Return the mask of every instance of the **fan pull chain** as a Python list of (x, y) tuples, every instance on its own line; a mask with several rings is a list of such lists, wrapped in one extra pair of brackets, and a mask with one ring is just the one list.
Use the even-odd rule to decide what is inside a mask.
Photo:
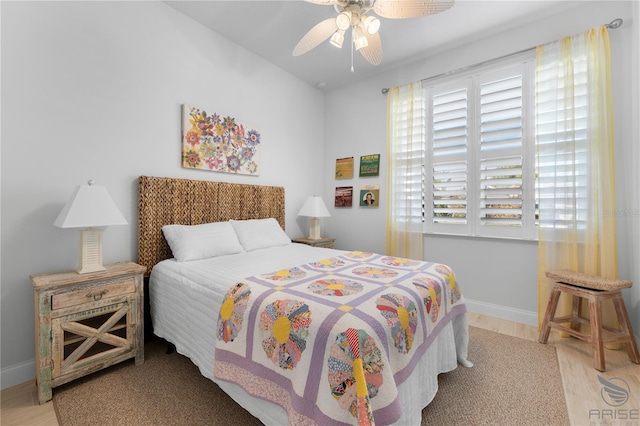
[(351, 39), (351, 72), (354, 73), (354, 45), (355, 40), (354, 36), (355, 30), (355, 26), (352, 26)]

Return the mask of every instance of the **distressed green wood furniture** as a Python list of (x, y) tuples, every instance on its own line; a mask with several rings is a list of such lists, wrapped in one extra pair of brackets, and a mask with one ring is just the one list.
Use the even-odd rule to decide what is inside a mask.
[(105, 271), (83, 274), (73, 271), (50, 274), (34, 275), (30, 277), (34, 288), (35, 328), (35, 362), (38, 397), (41, 404), (51, 399), (53, 388), (73, 380), (130, 358), (135, 358), (135, 365), (144, 362), (143, 303), (143, 274), (147, 268), (131, 262), (108, 264)]
[(292, 242), (304, 244), (309, 245), (315, 247), (329, 248), (331, 249), (335, 248), (335, 238), (326, 237), (322, 237), (318, 239), (302, 238), (292, 239)]
[[(563, 270), (559, 271), (547, 271), (546, 276), (555, 281), (550, 297), (539, 337), (539, 343), (547, 343), (551, 328), (555, 329), (587, 342), (591, 343), (593, 351), (593, 365), (596, 370), (605, 371), (604, 343), (621, 343), (626, 345), (628, 355), (630, 360), (635, 363), (640, 363), (640, 357), (630, 321), (625, 306), (621, 290), (632, 286), (632, 281), (604, 278), (571, 271)], [(602, 325), (602, 301), (612, 300), (620, 326), (620, 330)], [(561, 292), (567, 293), (573, 297), (572, 315), (560, 317), (554, 317)], [(589, 308), (589, 319), (582, 317), (582, 299), (588, 300)], [(589, 333), (581, 331), (580, 324), (589, 325)]]

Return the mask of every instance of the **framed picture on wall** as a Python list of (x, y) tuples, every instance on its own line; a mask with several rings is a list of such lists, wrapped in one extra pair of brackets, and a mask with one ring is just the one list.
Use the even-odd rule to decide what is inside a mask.
[(218, 172), (259, 176), (261, 164), (260, 160), (261, 134), (257, 127), (252, 125), (237, 117), (225, 116), (216, 112), (210, 113), (210, 109), (206, 110), (183, 104), (182, 109), (182, 167), (190, 169), (197, 169)]
[(336, 162), (335, 175), (335, 179), (349, 179), (353, 177), (354, 160), (353, 157), (347, 157), (345, 158), (337, 159)]
[(341, 207), (352, 207), (353, 191), (353, 186), (347, 187), (336, 187), (335, 192), (335, 201), (334, 205), (336, 208)]
[(360, 162), (359, 177), (364, 177), (379, 176), (380, 154), (374, 154), (370, 155), (360, 156)]
[(359, 206), (368, 208), (375, 207), (379, 207), (379, 185), (368, 185), (360, 188), (359, 201)]

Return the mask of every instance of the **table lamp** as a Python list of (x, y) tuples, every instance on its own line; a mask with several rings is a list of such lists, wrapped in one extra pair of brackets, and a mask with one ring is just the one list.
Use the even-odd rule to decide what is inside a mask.
[(310, 196), (306, 201), (297, 216), (304, 216), (311, 217), (310, 222), (309, 239), (315, 240), (320, 239), (320, 217), (331, 217), (321, 197), (319, 196)]
[(125, 225), (127, 222), (117, 207), (104, 186), (94, 185), (94, 180), (89, 180), (87, 185), (81, 185), (77, 187), (54, 222), (54, 226), (61, 228), (87, 228), (80, 231), (80, 264), (76, 271), (80, 274), (102, 271), (106, 270), (102, 263), (102, 236), (103, 230), (98, 228), (113, 225)]

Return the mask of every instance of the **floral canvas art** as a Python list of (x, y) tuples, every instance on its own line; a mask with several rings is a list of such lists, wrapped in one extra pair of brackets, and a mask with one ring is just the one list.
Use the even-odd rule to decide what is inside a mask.
[(261, 136), (259, 131), (233, 117), (228, 116), (224, 117), (216, 113), (209, 114), (204, 110), (184, 104), (182, 108), (182, 125), (183, 129), (182, 146), (182, 166), (187, 168), (239, 174), (259, 175), (259, 160)]

